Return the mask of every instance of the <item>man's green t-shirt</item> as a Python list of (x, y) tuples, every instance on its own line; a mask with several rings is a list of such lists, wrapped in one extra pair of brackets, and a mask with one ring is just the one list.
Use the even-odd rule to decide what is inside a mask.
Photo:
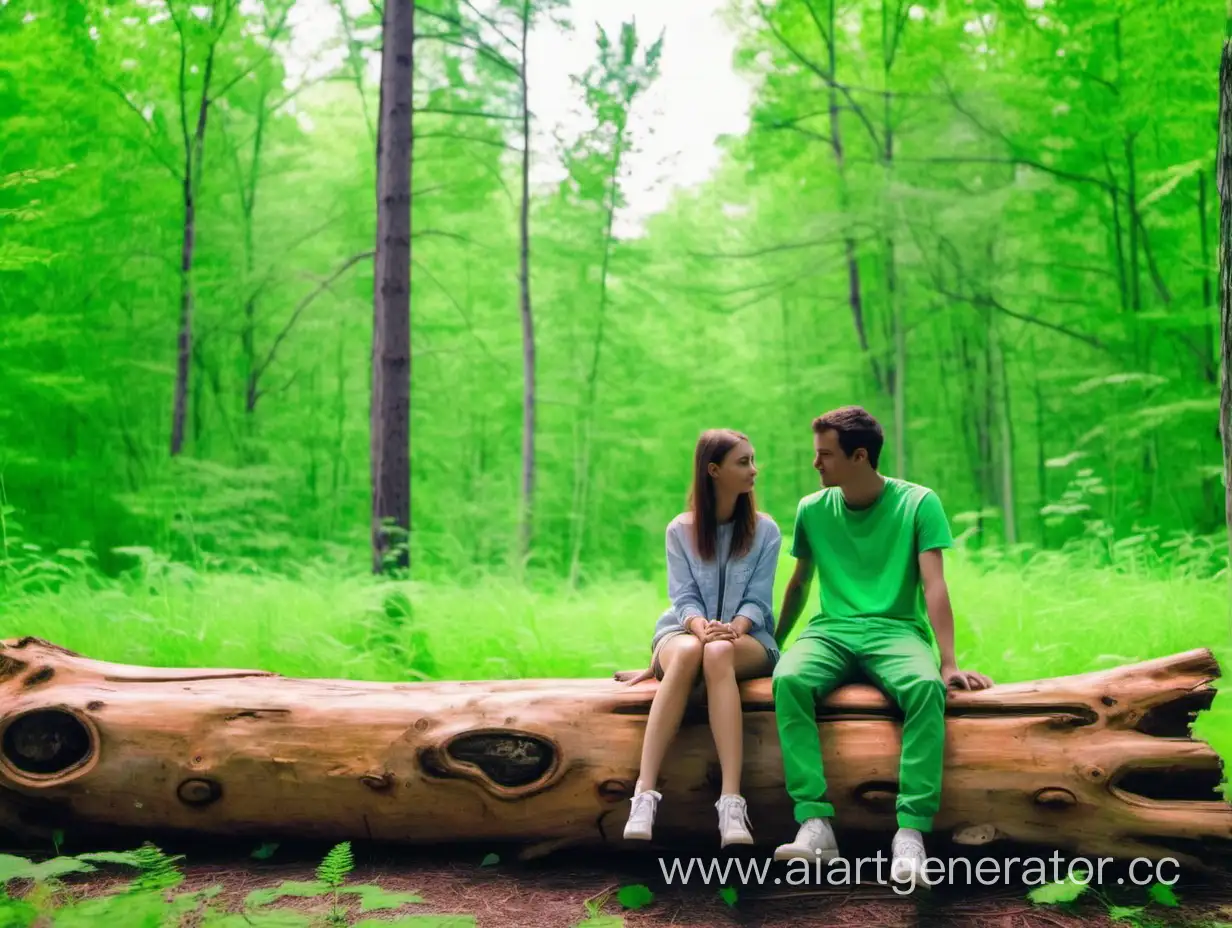
[(820, 586), (819, 599), (820, 611), (809, 624), (832, 618), (880, 617), (899, 618), (918, 623), (928, 639), (933, 639), (920, 582), (918, 555), (925, 550), (951, 547), (954, 539), (938, 494), (925, 487), (895, 478), (884, 478), (884, 491), (870, 507), (858, 510), (849, 508), (839, 487), (825, 488), (802, 499), (798, 507), (791, 552), (794, 557), (812, 556)]

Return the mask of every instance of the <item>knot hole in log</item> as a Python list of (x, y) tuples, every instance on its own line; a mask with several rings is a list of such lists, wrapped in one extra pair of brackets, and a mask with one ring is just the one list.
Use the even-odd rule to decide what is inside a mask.
[(894, 781), (868, 781), (861, 784), (853, 791), (855, 802), (872, 812), (894, 813), (898, 791), (898, 783)]
[(16, 780), (35, 780), (41, 785), (48, 785), (48, 781), (62, 780), (65, 775), (79, 769), (96, 755), (97, 735), (82, 718), (62, 707), (31, 710), (15, 717), (4, 727), (0, 745), (0, 760)]
[(519, 790), (539, 784), (557, 765), (558, 751), (550, 741), (536, 735), (511, 731), (485, 731), (466, 734), (456, 737), (441, 748), (426, 748), (420, 755), (421, 768), (430, 775), (443, 778), (458, 776), (480, 780), (506, 790)]

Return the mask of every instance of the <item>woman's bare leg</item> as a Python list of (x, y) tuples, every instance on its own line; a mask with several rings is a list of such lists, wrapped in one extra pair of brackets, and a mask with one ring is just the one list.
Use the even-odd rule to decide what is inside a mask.
[(705, 644), (702, 658), (710, 723), (722, 773), (722, 794), (738, 794), (740, 790), (743, 759), (743, 713), (737, 682), (750, 677), (770, 673), (770, 664), (766, 650), (760, 642), (746, 634), (734, 640), (718, 640)]
[(655, 789), (663, 760), (668, 747), (678, 731), (690, 693), (696, 683), (703, 659), (703, 643), (693, 634), (680, 634), (666, 641), (659, 650), (659, 662), (663, 669), (664, 676), (652, 700), (644, 737), (636, 792)]

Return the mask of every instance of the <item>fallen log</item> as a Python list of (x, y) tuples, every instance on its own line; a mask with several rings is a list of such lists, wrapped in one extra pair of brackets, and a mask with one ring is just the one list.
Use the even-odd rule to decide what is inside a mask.
[[(654, 680), (631, 687), (613, 678), (394, 683), (299, 679), (243, 669), (165, 669), (95, 661), (35, 638), (0, 642), (0, 828), (26, 838), (63, 828), (76, 835), (114, 830), (417, 843), (507, 841), (522, 843), (526, 857), (569, 845), (647, 846), (622, 841)], [(1232, 848), (1232, 807), (1218, 792), (1222, 771), (1218, 754), (1189, 735), (1189, 719), (1210, 705), (1219, 668), (1211, 652), (1201, 649), (1097, 672), (952, 693), (948, 701), (943, 802), (935, 827), (960, 843), (1025, 842), (1084, 856), (1172, 858), (1191, 865)], [(840, 829), (892, 831), (900, 741), (899, 715), (878, 689), (851, 683), (818, 702), (817, 719)], [(718, 769), (701, 694), (695, 696), (661, 778), (662, 801), (654, 844), (717, 838)], [(769, 678), (743, 683), (746, 761), (743, 784), (756, 841), (766, 849), (793, 836), (795, 827), (783, 781)]]

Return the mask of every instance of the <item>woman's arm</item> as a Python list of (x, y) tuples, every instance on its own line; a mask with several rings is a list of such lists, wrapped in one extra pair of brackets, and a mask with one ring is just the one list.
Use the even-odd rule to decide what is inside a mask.
[(774, 584), (782, 542), (781, 533), (776, 523), (767, 519), (769, 527), (769, 536), (759, 553), (758, 558), (747, 584), (743, 599), (732, 622), (740, 634), (748, 634), (754, 630), (769, 630), (769, 619), (773, 614), (773, 601)]
[(666, 554), (669, 598), (679, 620), (684, 628), (688, 630), (690, 620), (695, 617), (705, 618), (704, 602), (698, 585), (690, 568), (679, 532), (680, 523), (673, 523), (668, 526), (666, 533)]

